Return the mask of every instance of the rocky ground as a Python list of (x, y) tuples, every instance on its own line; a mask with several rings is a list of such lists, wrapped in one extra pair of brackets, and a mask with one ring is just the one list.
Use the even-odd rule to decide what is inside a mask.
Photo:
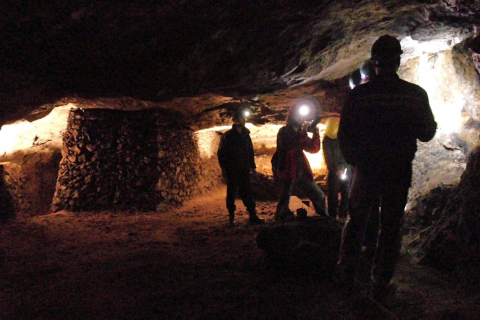
[[(283, 272), (271, 268), (256, 243), (256, 236), (261, 227), (248, 226), (245, 208), (238, 203), (237, 226), (228, 227), (224, 204), (224, 190), (219, 190), (208, 195), (192, 200), (180, 208), (172, 208), (163, 212), (140, 213), (136, 212), (71, 213), (63, 211), (48, 215), (12, 221), (0, 226), (0, 318), (5, 319), (376, 319), (478, 319), (480, 315), (480, 289), (464, 281), (415, 264), (411, 260), (408, 251), (404, 250), (395, 279), (399, 289), (388, 310), (380, 308), (368, 299), (361, 299), (353, 304), (347, 303), (344, 295), (330, 278), (311, 274), (306, 270), (303, 274)], [(268, 224), (273, 224), (273, 214), (276, 202), (258, 202), (259, 215), (266, 219)], [(292, 198), (291, 209), (303, 206), (298, 199)], [(314, 215), (311, 208), (306, 208), (310, 215)]]

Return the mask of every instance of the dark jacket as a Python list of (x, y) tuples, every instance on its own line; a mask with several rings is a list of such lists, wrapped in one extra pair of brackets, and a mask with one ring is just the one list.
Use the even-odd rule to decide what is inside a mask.
[(326, 164), (329, 172), (337, 173), (340, 170), (344, 170), (345, 168), (349, 168), (346, 161), (341, 152), (339, 144), (338, 139), (333, 139), (325, 136), (322, 142), (323, 151)]
[(254, 159), (254, 151), (252, 141), (250, 137), (250, 131), (245, 127), (240, 134), (236, 129), (237, 124), (234, 124), (231, 129), (226, 132), (222, 137), (220, 143), (217, 154), (219, 163), (221, 168), (229, 172), (248, 172), (256, 167)]
[(417, 147), (417, 139), (424, 142), (431, 140), (435, 134), (437, 125), (435, 121), (431, 110), (426, 92), (419, 86), (400, 79), (395, 73), (379, 75), (371, 82), (355, 87), (350, 93), (342, 111), (338, 135), (341, 151), (347, 162), (367, 172), (386, 171), (390, 168), (411, 166)]
[(309, 138), (307, 134), (304, 130), (295, 131), (292, 125), (287, 125), (280, 129), (277, 135), (277, 173), (276, 173), (279, 178), (293, 180), (296, 176), (298, 170), (304, 170), (308, 178), (313, 180), (313, 174), (308, 161), (303, 151), (304, 150), (310, 153), (316, 153), (320, 151), (320, 142), (318, 132), (315, 132), (312, 138)]

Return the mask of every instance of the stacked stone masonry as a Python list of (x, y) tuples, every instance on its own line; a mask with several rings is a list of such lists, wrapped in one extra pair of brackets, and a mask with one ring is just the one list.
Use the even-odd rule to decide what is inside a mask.
[(67, 129), (64, 138), (64, 143), (55, 194), (52, 204), (52, 213), (61, 210), (79, 211), (124, 210), (134, 209), (144, 211), (156, 210), (160, 204), (177, 205), (203, 190), (197, 187), (200, 180), (208, 180), (208, 184), (203, 181), (203, 185), (214, 186), (220, 182), (220, 174), (212, 174), (211, 170), (207, 170), (215, 159), (200, 159), (198, 145), (194, 131), (184, 124), (181, 117), (163, 110), (125, 111), (98, 109), (75, 109), (70, 112)]

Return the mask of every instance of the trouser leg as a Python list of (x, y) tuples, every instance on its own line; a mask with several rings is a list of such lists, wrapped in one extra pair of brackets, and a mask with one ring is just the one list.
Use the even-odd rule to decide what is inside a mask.
[(330, 216), (334, 218), (337, 215), (338, 203), (339, 182), (335, 172), (329, 172), (328, 175), (327, 179), (328, 197), (328, 212)]
[(280, 194), (279, 195), (279, 201), (277, 205), (275, 217), (277, 219), (279, 219), (285, 216), (289, 210), (289, 204), (291, 195), (291, 191), (293, 187), (293, 182), (289, 180), (285, 179), (279, 179)]
[(349, 215), (347, 221), (344, 226), (342, 233), (341, 245), (338, 264), (344, 273), (345, 280), (353, 284), (358, 261), (362, 246), (366, 223), (372, 206), (375, 202), (378, 192), (378, 188), (373, 182), (369, 180), (367, 176), (357, 171), (354, 174), (349, 204)]
[(374, 261), (373, 274), (374, 283), (378, 286), (386, 286), (391, 281), (398, 258), (400, 254), (401, 244), (401, 231), (404, 221), (404, 209), (407, 202), (408, 192), (409, 186), (387, 185), (382, 188), (382, 198), (380, 220), (380, 231), (378, 237), (378, 243)]
[(364, 281), (370, 281), (372, 273), (373, 262), (377, 246), (377, 242), (378, 238), (380, 219), (379, 213), (380, 197), (377, 201), (372, 205), (366, 223), (365, 231), (363, 236), (361, 257), (357, 271), (357, 275)]
[(316, 213), (322, 216), (327, 216), (327, 212), (326, 199), (325, 195), (321, 189), (318, 186), (315, 181), (311, 181), (303, 179), (298, 180), (298, 184), (304, 191), (308, 197), (312, 202), (315, 209)]
[(241, 198), (243, 203), (247, 209), (249, 213), (255, 212), (256, 205), (251, 187), (251, 184), (250, 177), (249, 173), (246, 173), (243, 175), (238, 176), (238, 186)]
[(366, 226), (363, 242), (364, 252), (364, 258), (369, 265), (372, 266), (375, 253), (377, 246), (378, 238), (380, 223), (380, 198), (378, 198), (377, 202), (374, 203), (371, 208)]
[(227, 210), (231, 213), (235, 212), (236, 208), (235, 203), (236, 194), (238, 186), (236, 177), (232, 174), (227, 174), (227, 187), (226, 204)]
[(347, 180), (345, 181), (341, 181), (340, 186), (341, 199), (339, 212), (339, 216), (343, 218), (347, 217), (349, 199), (350, 197), (350, 182), (351, 181)]

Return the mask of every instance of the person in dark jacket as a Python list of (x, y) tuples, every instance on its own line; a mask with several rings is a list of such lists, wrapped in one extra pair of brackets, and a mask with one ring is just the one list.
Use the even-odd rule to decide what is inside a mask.
[[(337, 138), (339, 118), (327, 118), (326, 124), (325, 135), (322, 144), (324, 156), (328, 171), (327, 181), (328, 193), (328, 213), (330, 217), (335, 218), (337, 217), (337, 210), (339, 218), (346, 219), (347, 215), (348, 203), (350, 192), (350, 186), (351, 166), (347, 164), (341, 152)], [(339, 209), (338, 193), (341, 196), (340, 207)]]
[(250, 171), (256, 174), (256, 167), (254, 159), (254, 153), (252, 141), (250, 137), (250, 132), (245, 126), (245, 115), (241, 110), (234, 113), (233, 117), (234, 123), (231, 129), (225, 132), (221, 139), (217, 154), (220, 165), (227, 181), (227, 185), (226, 206), (229, 213), (229, 223), (233, 226), (236, 208), (235, 203), (237, 188), (241, 198), (249, 214), (249, 222), (253, 224), (259, 224), (264, 223), (264, 220), (259, 218), (256, 213), (256, 205), (251, 187), (250, 175)]
[(277, 135), (276, 166), (276, 175), (278, 179), (280, 187), (280, 191), (279, 202), (276, 209), (275, 219), (278, 221), (288, 219), (294, 216), (289, 207), (290, 199), (293, 188), (296, 184), (303, 190), (312, 202), (315, 209), (316, 213), (322, 216), (328, 216), (327, 211), (325, 197), (324, 193), (318, 186), (313, 179), (313, 172), (303, 150), (312, 153), (318, 153), (320, 150), (320, 141), (318, 128), (314, 128), (312, 139), (307, 135), (306, 128), (301, 128), (304, 122), (300, 110), (301, 106), (294, 106), (289, 111), (287, 117), (287, 124), (279, 130)]
[(376, 71), (376, 76), (372, 81), (358, 86), (351, 90), (342, 110), (338, 136), (341, 150), (347, 162), (354, 167), (349, 205), (349, 217), (343, 229), (341, 246), (339, 255), (338, 270), (341, 279), (350, 286), (355, 285), (355, 271), (357, 267), (366, 222), (372, 206), (379, 203), (381, 207), (380, 220), (380, 228), (372, 271), (373, 291), (374, 298), (381, 303), (394, 286), (391, 283), (401, 246), (401, 229), (404, 219), (404, 211), (412, 176), (412, 164), (417, 148), (417, 139), (424, 142), (431, 140), (435, 134), (437, 125), (431, 110), (427, 94), (421, 87), (400, 79), (396, 73), (400, 64), (401, 46), (397, 39), (386, 34), (377, 39), (371, 50), (371, 59)]

